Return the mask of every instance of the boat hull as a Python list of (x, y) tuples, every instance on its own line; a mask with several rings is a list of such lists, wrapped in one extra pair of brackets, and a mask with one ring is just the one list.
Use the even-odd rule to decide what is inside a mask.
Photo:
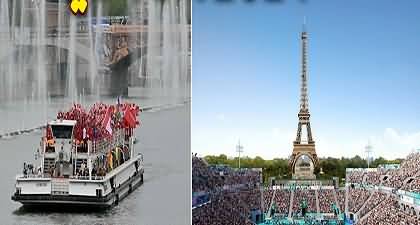
[(25, 206), (34, 207), (43, 206), (47, 207), (52, 208), (56, 206), (65, 207), (77, 207), (96, 208), (105, 209), (117, 204), (124, 198), (137, 188), (143, 184), (143, 174), (139, 174), (127, 180), (125, 184), (116, 189), (107, 195), (102, 197), (92, 196), (84, 196), (62, 195), (40, 194), (16, 194), (16, 193), (12, 196), (12, 200), (17, 201), (21, 203)]
[[(36, 191), (22, 193), (17, 191), (12, 195), (11, 199), (21, 203), (26, 207), (51, 208), (58, 206), (71, 209), (79, 207), (97, 209), (105, 209), (117, 204), (137, 188), (143, 184), (143, 178), (144, 170), (142, 166), (136, 169), (134, 165), (135, 159), (123, 167), (111, 177), (104, 178), (103, 180), (88, 181), (84, 180), (72, 180), (69, 184), (75, 186), (75, 192), (63, 194), (43, 193)], [(80, 187), (86, 187), (94, 187), (102, 190), (101, 194), (92, 195), (82, 194), (77, 194), (76, 191), (80, 191)], [(22, 186), (28, 186), (41, 181), (36, 179), (29, 179), (25, 180), (19, 180)], [(44, 179), (43, 182), (53, 182)], [(110, 183), (110, 179), (115, 181)]]

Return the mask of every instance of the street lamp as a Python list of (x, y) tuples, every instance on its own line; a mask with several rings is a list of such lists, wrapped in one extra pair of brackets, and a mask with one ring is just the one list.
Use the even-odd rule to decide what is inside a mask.
[(243, 147), (240, 143), (240, 141), (239, 139), (237, 146), (236, 145), (236, 150), (238, 153), (238, 167), (240, 170), (240, 155), (243, 151)]

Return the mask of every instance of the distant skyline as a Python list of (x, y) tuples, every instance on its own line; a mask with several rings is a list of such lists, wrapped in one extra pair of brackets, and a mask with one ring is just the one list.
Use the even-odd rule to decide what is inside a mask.
[(418, 12), (420, 1), (405, 1), (398, 4), (391, 0), (307, 1), (284, 1), (281, 5), (258, 0), (251, 4), (237, 1), (227, 4), (217, 4), (213, 1), (193, 1), (193, 13), (192, 140), (192, 151), (202, 156), (224, 154), (236, 157), (235, 147), (239, 139), (244, 147), (241, 155), (253, 157), (258, 155), (264, 158), (287, 157), (291, 154), (298, 121), (301, 50), (300, 36), (304, 15), (309, 36), (308, 45), (309, 107), (311, 114), (311, 124), (318, 157), (352, 157), (356, 155), (366, 157), (365, 147), (370, 139), (374, 157), (382, 156), (389, 159), (404, 157), (411, 151), (420, 147), (420, 55), (420, 16)]

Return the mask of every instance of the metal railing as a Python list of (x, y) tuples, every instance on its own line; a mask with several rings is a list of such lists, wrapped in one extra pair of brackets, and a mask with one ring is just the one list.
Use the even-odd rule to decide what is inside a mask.
[(93, 176), (92, 174), (91, 179), (89, 179), (89, 176), (79, 176), (75, 175), (77, 176), (70, 176), (70, 179), (78, 180), (102, 180), (106, 177), (104, 176)]
[(22, 174), (18, 174), (17, 176), (16, 174), (16, 178), (48, 178), (52, 177), (48, 174), (48, 176), (40, 174), (25, 174), (27, 175)]

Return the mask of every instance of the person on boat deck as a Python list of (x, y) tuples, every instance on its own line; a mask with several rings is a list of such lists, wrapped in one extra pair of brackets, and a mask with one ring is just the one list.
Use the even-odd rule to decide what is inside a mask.
[(39, 166), (37, 170), (37, 173), (39, 176), (42, 175), (41, 170), (41, 166)]
[(52, 178), (54, 174), (54, 168), (52, 164), (49, 169), (49, 173)]
[(96, 165), (94, 165), (92, 169), (92, 173), (91, 171), (92, 176), (96, 176)]
[(32, 164), (26, 164), (26, 174), (34, 174), (33, 168), (34, 170), (34, 168)]
[(25, 161), (23, 167), (23, 173), (25, 177), (27, 174), (27, 167)]
[(85, 176), (85, 171), (86, 165), (84, 161), (83, 161), (80, 168), (81, 176)]
[(84, 126), (82, 134), (83, 140), (83, 147), (86, 152), (87, 150), (87, 131), (85, 127)]

